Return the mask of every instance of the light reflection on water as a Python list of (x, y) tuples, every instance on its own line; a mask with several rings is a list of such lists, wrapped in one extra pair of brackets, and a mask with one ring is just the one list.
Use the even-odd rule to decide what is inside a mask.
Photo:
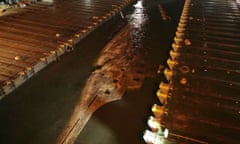
[(143, 1), (141, 0), (140, 0), (134, 5), (134, 9), (133, 13), (128, 16), (128, 21), (131, 28), (130, 37), (132, 41), (133, 45), (133, 50), (134, 52), (137, 48), (141, 48), (142, 46), (142, 41), (145, 36), (145, 26), (148, 20), (148, 15), (146, 14), (146, 10), (143, 5)]

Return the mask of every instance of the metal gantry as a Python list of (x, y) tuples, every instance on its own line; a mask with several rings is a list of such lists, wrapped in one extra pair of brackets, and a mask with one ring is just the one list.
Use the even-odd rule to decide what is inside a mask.
[(152, 109), (154, 115), (161, 127), (169, 129), (168, 139), (161, 139), (161, 143), (192, 143), (209, 143), (234, 144), (240, 141), (239, 135), (240, 131), (240, 68), (240, 55), (239, 51), (240, 41), (240, 16), (240, 5), (239, 1), (229, 0), (222, 1), (216, 0), (186, 0), (185, 3), (171, 50), (169, 59), (167, 61), (168, 67), (164, 71), (167, 82), (161, 82), (159, 89), (156, 94), (162, 105), (155, 106), (156, 108)]
[(61, 0), (57, 0), (52, 3), (48, 3), (36, 2), (29, 5), (17, 12), (11, 13), (12, 9), (8, 9), (5, 13), (10, 13), (0, 17), (0, 92), (0, 99), (7, 95), (49, 64), (57, 60), (62, 55), (67, 52), (74, 50), (74, 45), (90, 33), (117, 14), (126, 7), (131, 4), (135, 0), (100, 0), (102, 1), (94, 0), (71, 0), (65, 1)]

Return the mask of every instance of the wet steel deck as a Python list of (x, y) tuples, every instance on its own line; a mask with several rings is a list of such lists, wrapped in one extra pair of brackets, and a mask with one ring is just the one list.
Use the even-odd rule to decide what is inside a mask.
[(118, 13), (133, 1), (131, 0), (103, 0), (99, 1), (95, 0), (90, 1), (86, 0), (70, 0), (66, 1), (60, 0), (56, 0), (56, 2), (52, 4), (46, 3), (34, 3), (17, 12), (11, 13), (0, 17), (0, 95), (0, 99), (7, 95), (49, 64), (57, 60), (62, 55), (67, 52), (74, 50), (74, 45), (105, 22), (115, 15), (120, 14)]
[(239, 143), (240, 123), (240, 68), (240, 53), (239, 49), (240, 43), (240, 2), (231, 0), (220, 1), (218, 0), (186, 0), (182, 14), (172, 46), (170, 57), (167, 61), (169, 68), (164, 71), (167, 81), (162, 83), (158, 94), (160, 99), (164, 104), (163, 118), (161, 121), (164, 126), (170, 130), (168, 141), (170, 143), (211, 143), (232, 144)]

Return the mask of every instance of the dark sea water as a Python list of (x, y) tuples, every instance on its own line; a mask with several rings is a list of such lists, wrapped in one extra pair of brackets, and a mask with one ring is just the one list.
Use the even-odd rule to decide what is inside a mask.
[[(2, 100), (0, 102), (0, 144), (54, 144), (58, 136), (61, 132), (74, 109), (75, 102), (77, 101), (86, 81), (93, 69), (93, 64), (97, 58), (109, 38), (109, 35), (113, 33), (117, 22), (121, 21), (119, 16), (112, 20), (82, 41), (72, 53), (65, 55), (57, 62), (50, 65)], [(125, 12), (129, 23), (132, 27), (131, 34), (131, 38), (134, 44), (132, 51), (140, 55), (145, 65), (148, 65), (148, 72), (155, 74), (146, 78), (141, 89), (132, 90), (125, 93), (122, 100), (107, 104), (96, 111), (78, 138), (75, 144), (139, 144), (144, 143), (142, 138), (143, 132), (146, 126), (146, 121), (151, 113), (150, 109), (153, 103), (158, 103), (155, 93), (159, 83), (164, 77), (157, 74), (159, 64), (165, 65), (176, 28), (183, 1), (179, 0), (143, 0), (136, 6), (131, 8), (130, 12)], [(162, 21), (158, 6), (161, 2), (167, 14), (171, 19), (166, 21)]]
[[(122, 100), (116, 101), (105, 105), (96, 111), (83, 130), (75, 143), (78, 144), (145, 144), (144, 140), (142, 139), (143, 133), (147, 125), (147, 120), (151, 113), (151, 106), (155, 103), (159, 103), (155, 95), (158, 85), (161, 80), (164, 80), (162, 75), (157, 75), (158, 65), (165, 65), (165, 60), (169, 57), (168, 53), (175, 33), (176, 27), (181, 10), (182, 5), (181, 1), (171, 1), (140, 0), (133, 6), (127, 15), (128, 23), (131, 27), (130, 34), (133, 44), (132, 51), (140, 56), (143, 63), (148, 67), (142, 67), (142, 71), (147, 71), (155, 74), (151, 77), (147, 77), (144, 81), (142, 88), (128, 91), (124, 95)], [(158, 6), (160, 3), (165, 8), (166, 12), (170, 19), (166, 21), (162, 21)]]

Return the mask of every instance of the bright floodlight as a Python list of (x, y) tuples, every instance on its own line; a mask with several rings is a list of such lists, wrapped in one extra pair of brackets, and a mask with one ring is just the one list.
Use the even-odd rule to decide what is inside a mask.
[(160, 129), (161, 128), (161, 124), (160, 123), (155, 117), (151, 116), (150, 116), (148, 120), (148, 126), (152, 129)]
[(134, 6), (136, 8), (143, 8), (142, 1), (138, 1)]
[(158, 144), (162, 144), (163, 139), (162, 136), (161, 136), (156, 133), (154, 133), (148, 130), (145, 130), (143, 137), (143, 138), (146, 143)]
[(170, 130), (166, 129), (164, 131), (164, 137), (167, 138), (169, 133), (169, 131)]

